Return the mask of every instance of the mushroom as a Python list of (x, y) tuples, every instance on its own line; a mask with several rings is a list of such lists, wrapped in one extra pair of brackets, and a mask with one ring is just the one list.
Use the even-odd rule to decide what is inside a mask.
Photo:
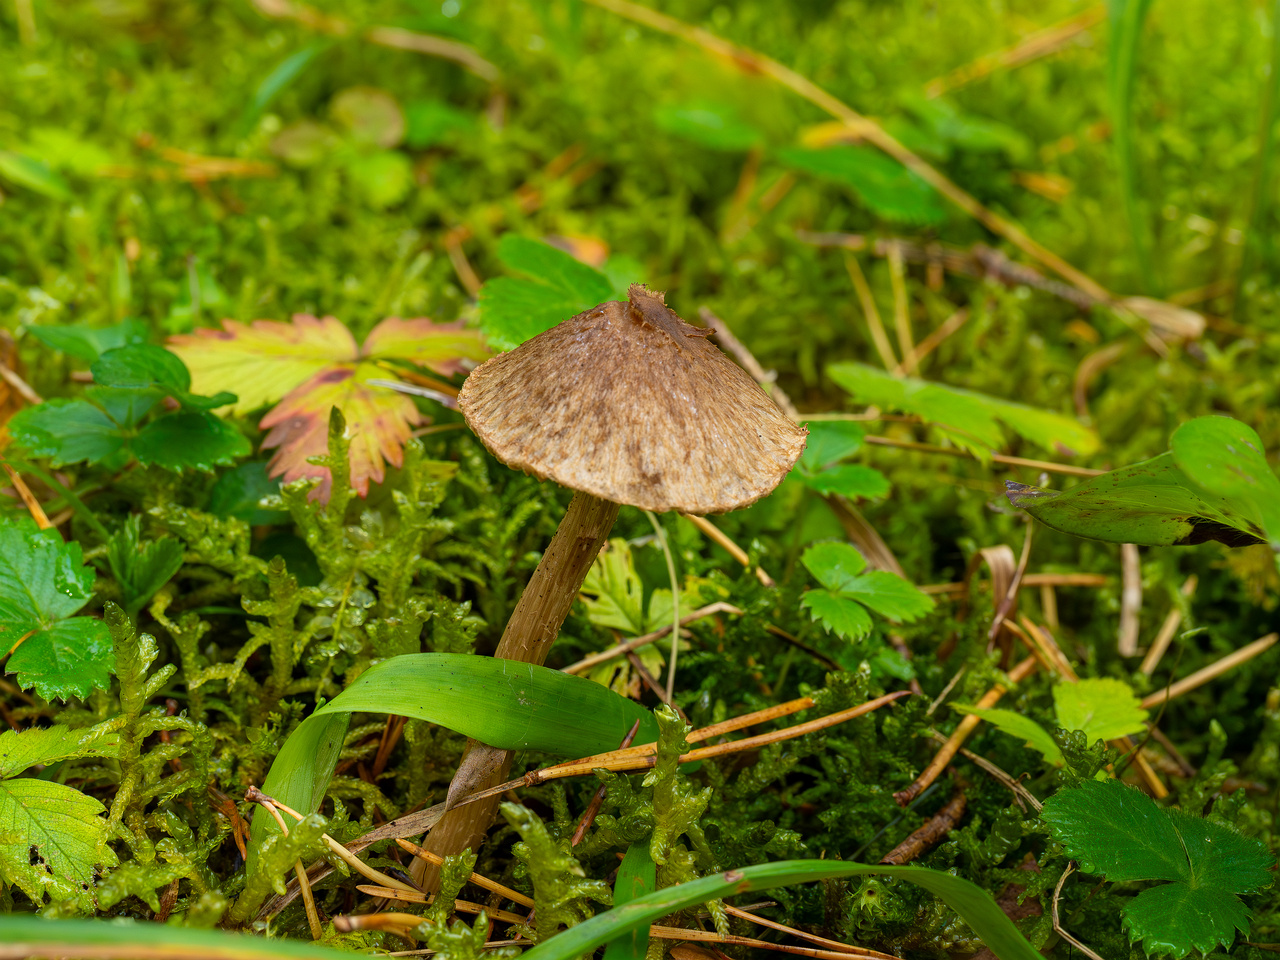
[[(774, 490), (803, 451), (807, 431), (781, 414), (759, 385), (707, 340), (711, 331), (687, 324), (665, 305), (663, 296), (636, 284), (629, 287), (629, 301), (605, 302), (482, 364), (468, 376), (457, 403), (472, 430), (501, 462), (542, 479), (550, 478), (577, 492), (506, 626), (494, 657), (542, 665), (588, 572), (612, 527), (622, 503), (656, 512), (720, 513), (748, 506)], [(476, 846), (489, 826), (498, 796), (448, 810), (426, 839), (427, 849), (443, 857)], [(473, 741), (449, 788), (448, 803), (505, 781), (513, 754)], [(438, 870), (418, 860), (425, 886), (435, 887)]]

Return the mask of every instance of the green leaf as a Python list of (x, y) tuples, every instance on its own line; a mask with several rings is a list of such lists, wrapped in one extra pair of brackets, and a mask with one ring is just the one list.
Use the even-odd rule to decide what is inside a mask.
[[(392, 714), (432, 722), (504, 750), (532, 749), (567, 757), (582, 757), (614, 749), (638, 719), (641, 723), (635, 742), (651, 742), (657, 739), (657, 726), (648, 710), (592, 681), (540, 666), (472, 655), (424, 653), (394, 657), (372, 666), (338, 696), (321, 706), (293, 732), (275, 760), (263, 786), (263, 791), (305, 814), (316, 810), (335, 767), (350, 712)], [(260, 839), (269, 829), (265, 818), (255, 818), (253, 836)]]
[(0, 734), (0, 779), (10, 778), (35, 765), (44, 764), (71, 757), (118, 757), (121, 737), (118, 732), (105, 733), (97, 727), (73, 730), (62, 725), (43, 728), (32, 728), (22, 731), (10, 730)]
[(287, 56), (259, 83), (242, 116), (240, 126), (242, 133), (248, 133), (268, 106), (304, 72), (317, 56), (326, 50), (330, 44), (324, 42), (314, 42)]
[(1202, 819), (1183, 812), (1163, 810), (1143, 792), (1114, 780), (1087, 780), (1077, 787), (1062, 790), (1045, 803), (1041, 816), (1070, 856), (1080, 861), (1083, 872), (1103, 875), (1108, 881), (1163, 880), (1171, 883), (1143, 891), (1123, 909), (1125, 923), (1134, 938), (1143, 940), (1148, 952), (1166, 952), (1181, 958), (1193, 948), (1208, 953), (1215, 945), (1230, 946), (1237, 930), (1248, 933), (1248, 912), (1235, 895), (1249, 893), (1270, 885), (1275, 861), (1262, 843), (1244, 837), (1224, 824)]
[(142, 946), (148, 956), (191, 957), (220, 957), (233, 960), (350, 960), (352, 953), (295, 940), (215, 930), (204, 930), (119, 918), (104, 920), (61, 919), (54, 921), (28, 915), (0, 915), (0, 942), (41, 944), (41, 955), (78, 956), (120, 955)]
[(1115, 678), (1088, 678), (1075, 683), (1056, 684), (1052, 691), (1058, 723), (1064, 730), (1082, 730), (1090, 744), (1099, 739), (1108, 741), (1144, 731), (1148, 714), (1129, 685)]
[(145, 543), (141, 543), (140, 518), (137, 514), (130, 516), (107, 544), (107, 558), (113, 574), (120, 585), (124, 602), (123, 607), (132, 618), (180, 568), (183, 560), (183, 547), (179, 540), (167, 536)]
[(1166, 453), (1150, 460), (1094, 477), (1063, 492), (1045, 490), (1012, 482), (1006, 482), (1008, 500), (1048, 526), (1079, 537), (1098, 540), (1156, 546), (1195, 544), (1215, 540), (1234, 547), (1266, 542), (1256, 508), (1251, 502), (1238, 498), (1225, 498), (1197, 489), (1175, 463), (1172, 453)]
[(101, 620), (89, 617), (74, 617), (37, 631), (27, 638), (10, 657), (5, 672), (17, 675), (19, 686), (24, 689), (33, 688), (45, 700), (64, 699), (73, 696), (83, 698), (95, 690), (109, 690), (112, 653), (109, 631)]
[(64, 179), (47, 165), (40, 161), (16, 152), (0, 150), (0, 178), (34, 191), (52, 199), (68, 201), (72, 199), (72, 192)]
[(16, 445), (33, 457), (48, 459), (51, 465), (56, 467), (84, 461), (95, 464), (119, 452), (125, 447), (125, 440), (120, 426), (99, 408), (82, 399), (54, 399), (19, 411), (9, 422), (9, 431)]
[(55, 326), (38, 326), (27, 328), (30, 334), (45, 345), (78, 359), (93, 363), (106, 351), (130, 345), (146, 343), (150, 330), (143, 321), (129, 318), (116, 325), (96, 328), (83, 325)]
[(866, 562), (860, 553), (850, 544), (830, 541), (812, 545), (803, 552), (801, 561), (814, 577), (827, 588), (834, 591), (842, 590), (865, 570)]
[(700, 102), (686, 105), (667, 104), (655, 107), (654, 118), (659, 128), (669, 134), (713, 150), (731, 152), (741, 152), (751, 149), (764, 139), (759, 130), (739, 118), (734, 110), (727, 105)]
[(1100, 445), (1096, 434), (1072, 418), (963, 389), (906, 377), (899, 378), (867, 365), (855, 363), (837, 363), (827, 367), (828, 376), (860, 403), (919, 416), (939, 427), (960, 446), (981, 458), (989, 457), (990, 451), (1001, 446), (1003, 439), (997, 421), (1002, 422), (1025, 439), (1047, 450), (1063, 454), (1088, 454), (1096, 451)]
[(1174, 461), (1190, 482), (1207, 496), (1252, 504), (1251, 516), (1256, 516), (1266, 536), (1274, 547), (1280, 547), (1280, 482), (1266, 461), (1263, 446), (1258, 434), (1244, 423), (1227, 417), (1200, 417), (1181, 425), (1171, 436), (1170, 447)]
[(26, 637), (7, 663), (7, 672), (18, 674), (22, 688), (34, 686), (43, 698), (86, 696), (92, 689), (105, 689), (109, 684), (110, 642), (104, 623), (92, 618), (68, 619), (93, 597), (94, 571), (84, 565), (79, 543), (64, 544), (55, 529), (39, 530), (31, 519), (0, 521), (0, 642), (6, 649)]
[(801, 606), (809, 610), (812, 618), (822, 624), (824, 628), (844, 639), (855, 640), (868, 636), (872, 629), (872, 621), (868, 612), (861, 604), (824, 589), (813, 589), (805, 592), (800, 599)]
[(0, 878), (17, 886), (37, 904), (42, 903), (46, 894), (53, 900), (71, 900), (90, 901), (88, 895), (103, 867), (114, 866), (116, 861), (111, 849), (106, 845), (104, 807), (99, 801), (67, 785), (38, 779), (23, 778), (0, 781)]
[(610, 299), (615, 293), (604, 275), (562, 251), (543, 243), (507, 233), (498, 243), (498, 259), (511, 271), (525, 275), (528, 279), (502, 277), (486, 282), (480, 293), (481, 316), (480, 325), (490, 345), (496, 350), (509, 350), (560, 322)]
[(888, 220), (922, 225), (939, 223), (946, 219), (947, 211), (934, 188), (898, 162), (871, 148), (846, 145), (839, 145), (820, 149), (794, 147), (778, 150), (778, 160), (792, 168), (851, 188), (868, 208), (879, 216)]
[(182, 406), (191, 410), (205, 411), (237, 402), (234, 394), (223, 391), (209, 397), (198, 396), (190, 393), (191, 377), (182, 360), (175, 354), (161, 347), (145, 343), (124, 346), (106, 351), (91, 366), (95, 382), (101, 386), (141, 390), (153, 390), (177, 400)]
[(858, 576), (847, 582), (840, 592), (841, 596), (857, 600), (881, 615), (891, 620), (911, 622), (928, 613), (934, 608), (934, 600), (897, 574), (884, 571), (872, 571)]
[(863, 875), (883, 875), (905, 879), (936, 895), (959, 914), (999, 960), (1041, 960), (1040, 955), (985, 890), (968, 881), (943, 872), (914, 866), (885, 866), (823, 860), (806, 861), (782, 861), (730, 870), (656, 891), (600, 914), (530, 949), (522, 960), (569, 960), (590, 954), (595, 948), (676, 911), (720, 898), (806, 882)]
[(1060, 749), (1050, 733), (1030, 718), (1011, 710), (998, 708), (979, 708), (955, 703), (954, 708), (961, 712), (975, 715), (990, 723), (1000, 731), (1018, 738), (1041, 753), (1050, 763), (1060, 766), (1063, 762), (1063, 756)]
[[(613, 891), (613, 906), (620, 907), (654, 892), (656, 888), (656, 867), (650, 855), (648, 842), (643, 841), (631, 844), (619, 865)], [(645, 960), (649, 943), (649, 931), (647, 926), (639, 926), (608, 943), (603, 960)]]
[(452, 134), (470, 131), (476, 127), (475, 115), (439, 100), (421, 100), (409, 104), (405, 111), (406, 117), (405, 143), (413, 149), (424, 149), (446, 141)]
[(815, 475), (856, 453), (863, 446), (865, 434), (863, 427), (859, 423), (848, 421), (808, 421), (804, 424), (810, 429), (805, 448), (797, 464), (798, 471), (803, 474)]
[(279, 481), (268, 476), (266, 461), (249, 461), (223, 473), (210, 491), (208, 506), (208, 511), (220, 517), (237, 517), (254, 526), (288, 522), (290, 516), (286, 511), (265, 509), (259, 504), (263, 498), (269, 496), (279, 496), (281, 485)]
[(599, 626), (619, 629), (632, 636), (637, 636), (646, 632), (643, 605), (643, 585), (635, 568), (630, 546), (625, 539), (615, 538), (610, 540), (591, 567), (580, 590), (589, 621)]
[(413, 187), (413, 168), (411, 160), (403, 153), (393, 150), (379, 150), (352, 158), (347, 165), (347, 174), (368, 203), (376, 209), (384, 209), (400, 202), (407, 196)]
[(807, 486), (822, 495), (837, 494), (853, 499), (883, 497), (889, 493), (891, 486), (884, 474), (874, 468), (859, 464), (841, 464), (812, 475), (800, 474), (798, 478)]
[(141, 430), (131, 443), (132, 452), (143, 465), (157, 465), (169, 470), (178, 471), (189, 468), (209, 472), (215, 466), (230, 466), (238, 459), (249, 455), (253, 450), (248, 441), (233, 424), (207, 412), (187, 412), (157, 418)]

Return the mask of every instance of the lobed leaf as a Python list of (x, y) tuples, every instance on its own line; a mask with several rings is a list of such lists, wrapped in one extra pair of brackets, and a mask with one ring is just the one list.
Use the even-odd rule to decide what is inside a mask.
[(10, 419), (8, 429), (14, 443), (32, 457), (46, 459), (55, 467), (85, 461), (95, 464), (125, 449), (125, 438), (122, 428), (100, 409), (85, 400), (57, 398), (21, 410)]
[(798, 479), (819, 494), (838, 494), (852, 499), (884, 497), (889, 493), (891, 486), (887, 477), (877, 469), (860, 464), (841, 464), (812, 475), (801, 474)]
[(1090, 744), (1099, 739), (1108, 741), (1144, 731), (1148, 711), (1142, 708), (1141, 703), (1129, 685), (1115, 678), (1085, 678), (1076, 683), (1059, 683), (1054, 686), (1052, 692), (1058, 725), (1066, 730), (1082, 730)]
[(805, 592), (800, 599), (801, 606), (809, 610), (812, 618), (820, 623), (829, 631), (844, 639), (857, 640), (869, 635), (872, 629), (872, 621), (865, 607), (859, 603), (828, 590), (814, 589)]
[(46, 894), (53, 900), (86, 900), (103, 867), (115, 866), (116, 858), (106, 843), (106, 823), (100, 815), (106, 810), (98, 800), (64, 784), (32, 778), (0, 780), (0, 879), (17, 886), (37, 904), (44, 902)]
[(859, 423), (848, 421), (808, 421), (804, 424), (809, 430), (805, 448), (796, 464), (799, 473), (815, 475), (858, 452), (864, 444), (865, 431)]
[(829, 589), (835, 591), (842, 590), (866, 569), (866, 561), (851, 544), (827, 541), (812, 545), (805, 550), (801, 557), (801, 562), (819, 582)]
[(115, 325), (96, 328), (83, 325), (51, 326), (34, 326), (28, 328), (28, 333), (47, 346), (81, 360), (93, 363), (106, 351), (125, 346), (145, 343), (149, 335), (149, 327), (142, 321), (131, 317)]

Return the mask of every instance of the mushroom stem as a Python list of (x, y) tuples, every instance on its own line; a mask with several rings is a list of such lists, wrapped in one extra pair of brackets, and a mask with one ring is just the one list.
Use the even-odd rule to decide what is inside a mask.
[[(542, 665), (586, 576), (612, 528), (619, 511), (619, 504), (578, 491), (509, 619), (494, 657)], [(479, 845), (492, 820), (500, 797), (495, 796), (447, 811), (423, 841), (424, 848), (442, 858)], [(466, 754), (450, 785), (447, 801), (450, 805), (463, 797), (506, 781), (514, 752), (495, 748), (471, 739)], [(439, 885), (439, 867), (420, 859), (413, 864), (413, 877), (423, 888), (433, 892)]]

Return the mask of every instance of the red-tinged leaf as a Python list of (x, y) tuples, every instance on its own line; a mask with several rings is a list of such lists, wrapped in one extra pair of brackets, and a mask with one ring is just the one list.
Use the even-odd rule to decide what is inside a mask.
[(170, 337), (169, 349), (181, 358), (191, 373), (193, 394), (211, 394), (226, 390), (237, 395), (238, 401), (231, 409), (234, 414), (244, 414), (279, 400), (326, 368), (342, 362), (351, 363), (358, 359), (356, 340), (346, 326), (332, 315), (321, 318), (296, 313), (290, 323), (262, 320), (246, 324), (225, 319), (222, 329), (199, 329), (190, 334)]
[(488, 352), (478, 331), (464, 329), (461, 322), (437, 324), (425, 318), (406, 320), (391, 316), (378, 324), (367, 337), (360, 351), (361, 357), (373, 359), (401, 359), (432, 370), (446, 376), (462, 372), (466, 369), (463, 361), (468, 360), (479, 362), (487, 358)]
[(410, 398), (385, 387), (369, 385), (367, 380), (387, 376), (372, 364), (349, 364), (333, 364), (292, 391), (259, 424), (270, 431), (262, 443), (263, 449), (280, 447), (268, 466), (271, 477), (283, 475), (283, 483), (312, 476), (323, 481), (312, 495), (327, 501), (331, 482), (328, 468), (307, 462), (309, 457), (323, 456), (327, 451), (329, 412), (335, 406), (342, 410), (348, 426), (351, 486), (362, 496), (367, 495), (370, 481), (381, 482), (385, 476), (384, 461), (398, 467), (402, 462), (402, 448), (411, 436), (411, 429), (425, 420)]

